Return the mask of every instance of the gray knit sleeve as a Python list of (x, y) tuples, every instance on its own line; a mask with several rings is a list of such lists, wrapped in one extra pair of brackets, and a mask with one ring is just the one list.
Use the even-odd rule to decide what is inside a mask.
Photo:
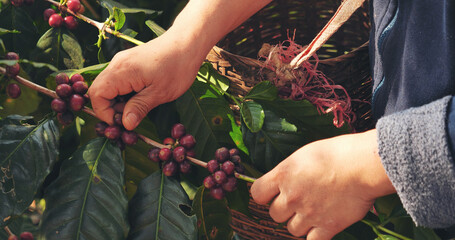
[(387, 174), (395, 188), (405, 208), (417, 225), (433, 228), (442, 228), (455, 224), (455, 169), (451, 154), (447, 132), (447, 109), (452, 96), (448, 96), (441, 99), (420, 107), (410, 109), (383, 117), (378, 122), (376, 126), (378, 134), (379, 153)]

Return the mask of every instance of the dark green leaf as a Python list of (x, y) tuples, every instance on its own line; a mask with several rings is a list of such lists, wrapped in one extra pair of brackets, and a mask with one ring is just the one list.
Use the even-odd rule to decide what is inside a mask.
[(124, 165), (119, 149), (103, 138), (96, 138), (77, 150), (70, 159), (63, 162), (59, 176), (47, 189), (45, 194), (46, 206), (41, 225), (41, 233), (45, 239), (124, 239), (128, 233), (127, 210), (127, 198), (124, 189)]
[(296, 126), (286, 121), (286, 119), (278, 117), (275, 113), (265, 108), (265, 117), (262, 129), (256, 133), (251, 132), (246, 126), (242, 125), (242, 130), (244, 137), (245, 144), (248, 148), (250, 153), (250, 157), (254, 167), (262, 172), (266, 172), (270, 170), (296, 150), (309, 142), (308, 136), (302, 132), (298, 130)]
[(232, 115), (232, 111), (229, 107), (228, 103), (219, 92), (212, 88), (209, 84), (199, 81), (195, 81), (190, 89), (176, 101), (176, 105), (182, 124), (186, 126), (187, 131), (195, 137), (197, 143), (195, 149), (197, 155), (203, 160), (207, 161), (213, 158), (215, 150), (221, 146), (233, 146), (232, 140), (229, 134), (232, 129), (229, 115)]
[(197, 217), (189, 214), (182, 209), (188, 209), (190, 205), (189, 199), (181, 185), (175, 179), (166, 177), (161, 171), (158, 171), (146, 178), (141, 182), (135, 195), (129, 204), (129, 219), (132, 227), (127, 239), (137, 239), (172, 240), (197, 239), (197, 234), (196, 223)]
[(113, 11), (114, 7), (115, 7), (123, 11), (123, 13), (137, 13), (142, 12), (146, 14), (159, 14), (162, 12), (158, 12), (154, 10), (138, 8), (130, 8), (118, 2), (111, 0), (100, 0), (100, 5), (108, 9), (111, 15), (113, 14), (114, 10)]
[(122, 10), (116, 7), (113, 8), (113, 13), (115, 21), (115, 30), (118, 31), (122, 28), (124, 24), (126, 19), (125, 15)]
[[(35, 126), (15, 124), (11, 124), (12, 119), (6, 124), (1, 124), (0, 133), (0, 168), (2, 169), (0, 173), (0, 219), (4, 219), (9, 216), (20, 215), (32, 202), (36, 192), (43, 182), (45, 178), (50, 172), (51, 168), (56, 161), (58, 156), (58, 145), (59, 131), (54, 121), (49, 119), (44, 119), (39, 125)], [(8, 117), (3, 121), (8, 121)], [(0, 221), (1, 226), (4, 221)]]
[(20, 33), (20, 31), (14, 30), (10, 30), (2, 28), (0, 28), (0, 36), (10, 33)]
[(161, 36), (166, 30), (161, 27), (153, 21), (152, 20), (148, 20), (144, 23), (158, 36)]
[(414, 240), (441, 240), (439, 236), (431, 229), (420, 227), (415, 227), (414, 230)]
[(55, 66), (59, 69), (65, 68), (74, 69), (78, 69), (82, 68), (84, 63), (84, 59), (82, 55), (82, 51), (80, 46), (73, 34), (64, 28), (51, 28), (40, 38), (37, 44), (37, 49), (38, 53), (37, 57), (38, 61), (50, 63)]
[(2, 36), (4, 42), (6, 47), (9, 51), (13, 51), (19, 54), (21, 58), (28, 58), (31, 51), (35, 46), (36, 42), (39, 37), (37, 29), (33, 21), (25, 10), (26, 9), (13, 7), (10, 5), (0, 11), (0, 27), (6, 29), (16, 30), (20, 32), (16, 34), (9, 34)]
[(245, 99), (262, 100), (272, 101), (276, 99), (277, 97), (278, 92), (277, 88), (270, 82), (268, 81), (264, 81), (262, 82), (261, 82), (251, 89), (245, 97)]
[(247, 102), (243, 102), (240, 108), (241, 115), (243, 120), (245, 124), (251, 132), (256, 133), (261, 130), (262, 127), (264, 123), (264, 118), (265, 116), (264, 111), (261, 105), (260, 104), (253, 101), (245, 101)]
[(203, 187), (200, 187), (197, 192), (194, 200), (193, 201), (193, 209), (196, 214), (198, 219), (198, 223), (199, 239), (221, 240), (230, 239), (232, 238), (233, 234), (232, 230), (229, 224), (231, 220), (231, 215), (228, 209), (226, 200), (216, 200), (209, 196), (209, 191)]
[(279, 117), (284, 118), (289, 122), (296, 125), (300, 131), (304, 131), (308, 138), (312, 140), (312, 141), (331, 137), (343, 134), (351, 133), (349, 127), (346, 123), (342, 128), (336, 128), (333, 124), (333, 114), (320, 114), (315, 106), (306, 100), (300, 101), (287, 100), (279, 98), (273, 101), (256, 100), (261, 104), (263, 108), (268, 108), (276, 113)]

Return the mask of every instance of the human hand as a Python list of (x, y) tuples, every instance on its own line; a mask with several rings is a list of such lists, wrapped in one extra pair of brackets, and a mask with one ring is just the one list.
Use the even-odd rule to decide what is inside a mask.
[(262, 177), (255, 181), (251, 189), (251, 193), (255, 201), (260, 204), (266, 204), (273, 200), (269, 212), (271, 217), (277, 222), (283, 222), (288, 221), (287, 226), (290, 233), (296, 236), (307, 235), (307, 240), (321, 240), (330, 239), (347, 227), (363, 218), (374, 203), (375, 198), (393, 193), (395, 190), (387, 176), (377, 153), (376, 130), (371, 130), (364, 133), (345, 135), (308, 144), (295, 152)]
[(119, 95), (125, 95), (133, 91), (138, 92), (126, 103), (123, 115), (123, 124), (126, 129), (131, 130), (135, 128), (151, 109), (161, 104), (172, 101), (179, 97), (190, 87), (205, 56), (203, 51), (192, 50), (191, 46), (183, 44), (176, 39), (172, 33), (167, 33), (145, 44), (117, 53), (108, 66), (95, 80), (88, 91), (94, 111), (99, 118), (109, 124), (113, 124), (113, 119), (114, 111), (112, 107), (113, 99)]

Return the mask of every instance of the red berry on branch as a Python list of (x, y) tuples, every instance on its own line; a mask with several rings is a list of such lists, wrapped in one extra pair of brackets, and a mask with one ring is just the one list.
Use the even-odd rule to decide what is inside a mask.
[(74, 119), (74, 115), (71, 111), (67, 111), (63, 113), (58, 113), (57, 116), (58, 121), (63, 125), (68, 125), (72, 123)]
[(50, 8), (49, 8), (45, 10), (44, 9), (43, 16), (43, 17), (45, 21), (49, 21), (49, 19), (52, 15), (56, 13), (54, 9)]
[(67, 74), (63, 73), (60, 73), (56, 75), (55, 80), (57, 85), (64, 84), (68, 84), (69, 82), (69, 78)]
[(179, 163), (180, 163), (184, 161), (186, 156), (186, 151), (184, 147), (183, 146), (180, 146), (176, 147), (173, 151), (173, 158)]
[(62, 16), (56, 13), (54, 14), (52, 14), (49, 18), (48, 22), (51, 27), (56, 28), (61, 27), (63, 24), (63, 20)]
[(70, 79), (70, 84), (74, 84), (76, 82), (80, 81), (84, 81), (84, 77), (80, 74), (76, 73), (77, 74), (73, 74)]
[(234, 156), (240, 155), (239, 154), (239, 150), (237, 148), (233, 148), (229, 150), (229, 154), (231, 158)]
[(79, 13), (82, 14), (85, 12), (85, 8), (84, 5), (81, 4), (81, 9), (80, 7)]
[(127, 145), (133, 145), (137, 143), (138, 139), (137, 133), (133, 131), (123, 131), (123, 132), (121, 137), (123, 142)]
[(169, 138), (165, 138), (163, 141), (163, 144), (166, 145), (173, 145), (175, 144), (175, 140), (173, 138), (167, 137)]
[(61, 99), (57, 98), (55, 99), (53, 99), (51, 103), (51, 109), (56, 112), (58, 113), (62, 113), (66, 111), (67, 111), (67, 106), (66, 102)]
[(8, 52), (5, 57), (6, 60), (19, 60), (19, 55), (17, 53), (13, 52)]
[(207, 162), (207, 170), (211, 173), (213, 173), (219, 170), (220, 168), (219, 163), (215, 160), (211, 160)]
[(226, 148), (224, 147), (220, 147), (222, 148), (217, 149), (215, 153), (215, 158), (218, 162), (222, 163), (229, 159), (230, 155), (229, 154), (229, 150)]
[(123, 115), (120, 113), (115, 113), (113, 117), (113, 120), (116, 125), (123, 126), (122, 119)]
[(19, 239), (16, 235), (12, 235), (8, 237), (8, 240), (19, 240)]
[(243, 174), (245, 171), (244, 167), (241, 165), (239, 165), (235, 167), (235, 171), (238, 173)]
[(15, 6), (16, 7), (21, 7), (23, 5), (24, 1), (25, 0), (11, 0), (11, 4)]
[(122, 133), (122, 132), (119, 126), (113, 125), (114, 126), (109, 126), (105, 128), (104, 134), (106, 138), (111, 140), (115, 140), (119, 139)]
[(162, 148), (159, 153), (159, 158), (163, 161), (169, 161), (171, 158), (172, 153), (171, 149), (167, 148)]
[(87, 93), (88, 87), (87, 83), (86, 83), (82, 81), (77, 81), (79, 82), (75, 82), (72, 86), (74, 92), (78, 94), (83, 95)]
[(14, 83), (12, 83), (8, 85), (6, 90), (9, 97), (13, 98), (14, 99), (18, 98), (21, 94), (21, 89), (19, 85)]
[(235, 166), (233, 162), (229, 161), (227, 161), (222, 164), (221, 169), (223, 171), (228, 175), (230, 175), (234, 173)]
[(95, 131), (97, 135), (97, 136), (104, 137), (105, 135), (105, 130), (109, 125), (107, 123), (103, 122), (98, 122), (95, 126)]
[(70, 97), (69, 101), (69, 105), (71, 110), (76, 111), (76, 112), (81, 110), (84, 106), (85, 104), (85, 100), (81, 95), (77, 94), (74, 94)]
[(68, 9), (69, 9), (75, 13), (79, 12), (81, 8), (81, 4), (79, 0), (69, 0), (67, 3), (67, 5)]
[(159, 155), (160, 149), (158, 148), (153, 148), (151, 149), (150, 149), (148, 153), (148, 157), (151, 161), (155, 162), (159, 162), (160, 160)]
[(216, 184), (215, 180), (214, 180), (213, 176), (210, 175), (208, 176), (203, 180), (203, 184), (205, 188), (209, 189), (213, 188)]
[(20, 66), (19, 63), (17, 63), (11, 66), (6, 66), (6, 75), (10, 77), (15, 77), (19, 74), (20, 70)]
[(215, 199), (220, 200), (224, 198), (225, 194), (222, 188), (220, 187), (216, 187), (211, 189), (210, 190), (210, 195)]
[(171, 130), (171, 136), (175, 139), (179, 139), (183, 136), (185, 135), (186, 131), (184, 125), (180, 123), (178, 123), (174, 125)]
[(166, 163), (165, 163), (162, 170), (164, 175), (169, 177), (175, 175), (177, 172), (177, 165), (174, 161), (170, 161)]
[(180, 171), (182, 174), (186, 174), (190, 172), (191, 170), (191, 163), (190, 165), (189, 161), (184, 161), (179, 164)]
[(63, 99), (66, 98), (70, 97), (73, 94), (73, 90), (71, 86), (67, 84), (61, 84), (57, 86), (55, 91), (58, 96)]
[(196, 142), (193, 136), (188, 134), (186, 135), (185, 135), (179, 139), (179, 144), (189, 150), (190, 149), (194, 148)]
[(235, 190), (237, 185), (237, 181), (235, 177), (228, 177), (227, 181), (224, 183), (222, 185), (223, 190), (228, 191), (226, 192), (231, 192)]
[(66, 16), (64, 19), (64, 23), (66, 28), (70, 30), (73, 30), (77, 28), (78, 24), (77, 19), (72, 16)]
[(196, 157), (196, 153), (195, 153), (194, 149), (191, 149), (186, 151), (186, 155), (189, 157), (194, 157), (192, 158)]
[(213, 175), (214, 178), (216, 183), (218, 184), (222, 184), (222, 183), (226, 182), (227, 178), (227, 176), (225, 172), (220, 170), (218, 171), (216, 171)]
[(34, 240), (33, 234), (30, 232), (22, 232), (20, 235), (20, 239), (23, 240)]
[(231, 161), (235, 164), (239, 164), (241, 161), (241, 160), (240, 156), (236, 155), (235, 155), (231, 157)]
[(115, 112), (119, 113), (123, 113), (124, 109), (124, 108), (126, 104), (125, 102), (119, 102), (115, 104), (114, 104), (113, 108)]

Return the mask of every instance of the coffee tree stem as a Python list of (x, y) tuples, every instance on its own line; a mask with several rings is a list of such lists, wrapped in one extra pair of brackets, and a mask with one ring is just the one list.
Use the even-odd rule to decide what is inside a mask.
[(7, 233), (9, 237), (14, 236), (14, 235), (11, 230), (10, 230), (8, 226), (5, 226), (4, 229)]
[[(58, 98), (57, 94), (52, 90), (32, 82), (18, 75), (14, 77), (15, 80), (25, 86), (44, 94), (52, 98)], [(155, 147), (162, 148), (169, 148), (169, 146), (161, 144), (145, 136), (138, 133), (138, 138), (145, 142), (147, 144)], [(192, 157), (187, 157), (187, 159), (196, 165), (206, 168), (207, 164), (206, 162), (197, 159)], [(254, 178), (241, 174), (235, 172), (235, 176), (240, 179), (250, 182), (254, 182)], [(96, 118), (97, 118), (96, 114), (91, 108), (84, 106), (82, 110), (86, 113)], [(6, 75), (6, 69), (0, 66), (0, 74)]]

